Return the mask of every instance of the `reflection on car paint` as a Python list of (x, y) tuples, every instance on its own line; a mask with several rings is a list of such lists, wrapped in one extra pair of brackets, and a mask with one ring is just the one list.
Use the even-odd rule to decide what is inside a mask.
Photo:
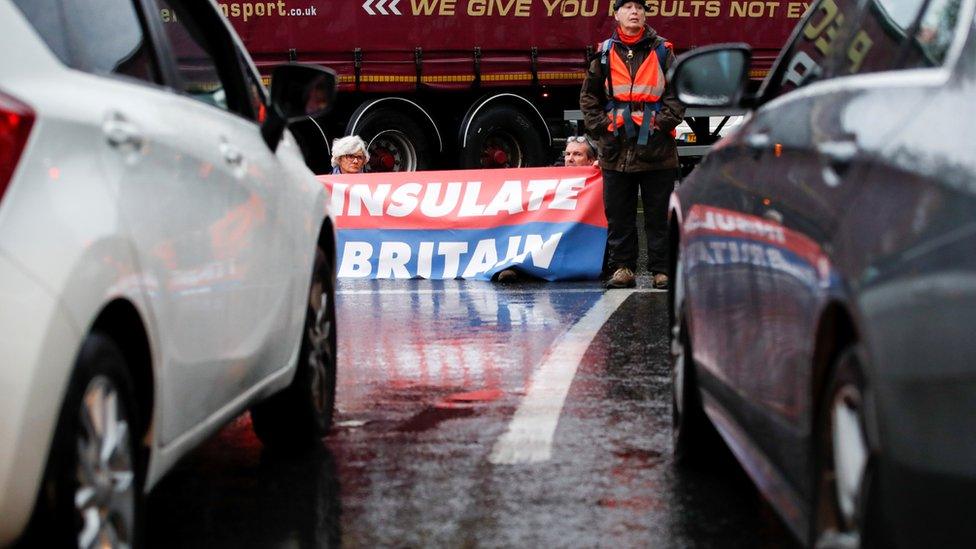
[(688, 212), (682, 231), (687, 243), (686, 253), (683, 257), (684, 265), (689, 273), (701, 262), (711, 265), (744, 264), (784, 273), (800, 281), (810, 288), (827, 288), (836, 280), (829, 259), (818, 244), (805, 235), (757, 217), (711, 206), (695, 205)]

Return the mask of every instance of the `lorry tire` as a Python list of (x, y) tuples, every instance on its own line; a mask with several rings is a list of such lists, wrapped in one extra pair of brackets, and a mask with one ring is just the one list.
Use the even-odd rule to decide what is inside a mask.
[(334, 297), (332, 272), (323, 250), (317, 246), (309, 293), (306, 316), (296, 372), (291, 384), (282, 391), (251, 407), (252, 426), (255, 433), (265, 446), (274, 450), (294, 451), (308, 448), (321, 441), (331, 428), (335, 401), (336, 379), (336, 338)]
[(316, 175), (323, 174), (328, 174), (332, 172), (330, 143), (320, 122), (310, 116), (289, 124), (289, 129), (297, 142), (307, 165)]
[(414, 171), (432, 169), (434, 150), (430, 136), (417, 121), (402, 112), (386, 108), (379, 108), (366, 113), (357, 126), (357, 133), (367, 143), (370, 155), (369, 172), (391, 172)]
[(508, 105), (494, 105), (480, 112), (472, 119), (468, 132), (466, 143), (461, 152), (460, 165), (461, 169), (480, 168), (498, 168), (544, 166), (548, 164), (546, 156), (546, 145), (540, 132), (531, 119), (521, 111)]

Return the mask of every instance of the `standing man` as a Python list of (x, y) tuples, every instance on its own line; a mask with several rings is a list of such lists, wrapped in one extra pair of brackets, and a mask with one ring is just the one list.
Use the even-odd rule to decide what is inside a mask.
[(684, 112), (665, 77), (675, 58), (671, 45), (646, 23), (645, 1), (614, 0), (615, 18), (618, 24), (610, 38), (602, 43), (597, 57), (591, 61), (581, 92), (580, 103), (587, 132), (599, 141), (599, 164), (603, 171), (605, 212), (608, 222), (609, 263), (613, 274), (606, 284), (608, 288), (635, 287), (635, 271), (638, 258), (636, 215), (638, 189), (643, 203), (648, 252), (648, 264), (655, 288), (668, 288), (667, 206), (679, 166), (676, 143), (671, 131), (681, 122)]

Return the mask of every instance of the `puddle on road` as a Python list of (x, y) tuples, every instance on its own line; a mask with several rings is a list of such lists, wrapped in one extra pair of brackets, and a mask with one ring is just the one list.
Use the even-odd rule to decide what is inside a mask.
[(444, 421), (474, 415), (475, 411), (473, 407), (464, 406), (452, 407), (444, 407), (432, 406), (422, 411), (399, 425), (396, 430), (402, 432), (422, 432), (435, 428), (440, 423)]
[(479, 404), (498, 400), (504, 393), (499, 389), (486, 389), (449, 395), (442, 400), (425, 409), (399, 425), (396, 430), (402, 432), (423, 432), (434, 428), (444, 421), (474, 415), (476, 409)]
[(602, 498), (597, 501), (597, 505), (601, 507), (620, 509), (625, 509), (642, 512), (659, 511), (665, 508), (664, 503), (657, 499), (646, 497), (635, 496), (628, 498)]
[(503, 392), (498, 389), (487, 389), (483, 390), (469, 392), (452, 394), (444, 399), (443, 403), (467, 403), (488, 402), (496, 400), (502, 396)]
[(350, 429), (359, 428), (364, 426), (370, 422), (367, 420), (347, 420), (334, 423), (334, 427), (338, 429)]
[(636, 461), (643, 465), (648, 465), (653, 466), (658, 464), (665, 459), (661, 452), (653, 450), (647, 450), (635, 448), (627, 448), (614, 451), (614, 456), (630, 461)]

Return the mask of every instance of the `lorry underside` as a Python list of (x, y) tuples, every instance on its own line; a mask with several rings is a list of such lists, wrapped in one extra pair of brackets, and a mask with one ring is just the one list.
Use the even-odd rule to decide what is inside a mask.
[[(567, 136), (582, 133), (576, 123), (579, 93), (587, 64), (599, 42), (609, 36), (615, 25), (610, 0), (371, 0), (367, 2), (330, 0), (281, 0), (274, 2), (218, 0), (260, 69), (288, 60), (326, 65), (340, 74), (339, 95), (332, 111), (320, 119), (305, 119), (291, 125), (314, 172), (322, 173), (331, 170), (329, 146), (336, 137), (358, 134), (369, 144), (371, 171), (542, 166), (557, 162)], [(648, 0), (648, 24), (672, 42), (677, 54), (694, 47), (719, 42), (747, 42), (753, 46), (756, 81), (762, 77), (808, 4), (801, 2), (766, 2), (758, 0)], [(684, 164), (690, 164), (713, 139), (711, 135), (727, 113), (707, 113), (719, 116), (718, 123), (703, 116), (689, 116), (687, 138), (678, 140)]]
[(471, 90), (446, 94), (436, 90), (420, 90), (414, 93), (393, 94), (352, 92), (340, 93), (333, 112), (319, 120), (306, 119), (292, 124), (291, 129), (302, 144), (314, 172), (330, 170), (329, 147), (332, 139), (345, 135), (359, 135), (369, 144), (371, 171), (409, 171), (430, 169), (519, 167), (549, 165), (557, 160), (566, 137), (573, 131), (572, 121), (565, 120), (565, 109), (578, 101), (578, 88), (552, 88), (539, 86), (533, 89), (511, 87)]

